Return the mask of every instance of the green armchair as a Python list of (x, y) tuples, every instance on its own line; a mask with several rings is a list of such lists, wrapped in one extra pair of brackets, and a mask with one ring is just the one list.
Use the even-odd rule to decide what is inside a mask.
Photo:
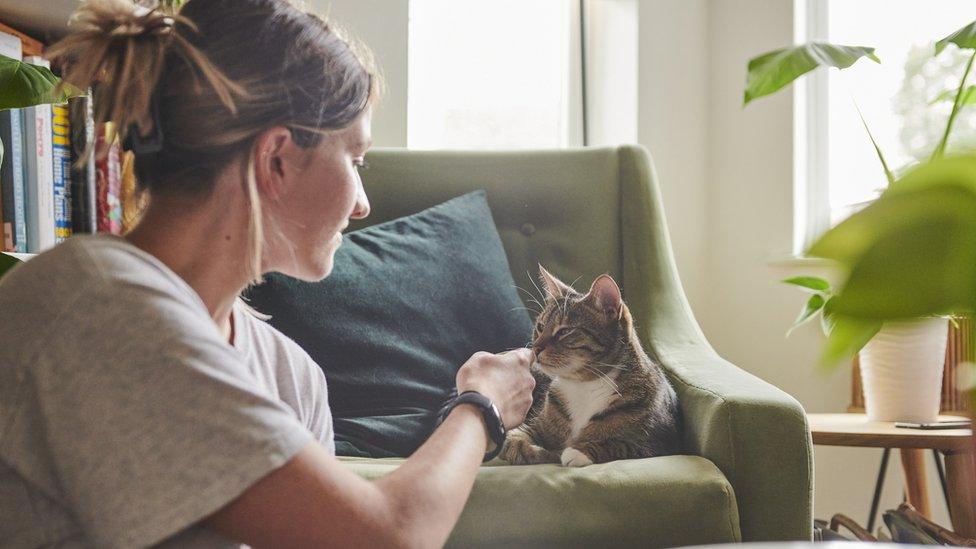
[[(497, 152), (378, 150), (369, 153), (364, 181), (373, 209), (364, 226), (406, 215), (475, 189), (485, 189), (517, 284), (528, 288), (540, 262), (563, 279), (590, 280), (607, 271), (620, 283), (647, 352), (665, 368), (678, 394), (684, 419), (686, 455), (614, 462), (574, 470), (553, 465), (511, 466), (497, 459), (482, 468), (468, 503), (447, 545), (459, 547), (629, 546), (672, 546), (739, 541), (806, 540), (811, 538), (812, 476), (811, 442), (804, 412), (795, 399), (719, 357), (706, 341), (685, 298), (674, 263), (656, 177), (647, 151), (634, 145), (615, 148)], [(392, 471), (403, 460), (342, 458), (349, 467), (369, 479)]]

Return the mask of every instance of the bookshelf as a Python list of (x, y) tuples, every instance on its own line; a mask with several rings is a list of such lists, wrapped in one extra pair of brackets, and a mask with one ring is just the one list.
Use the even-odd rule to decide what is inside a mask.
[[(123, 151), (106, 124), (94, 124), (92, 117), (93, 95), (89, 95), (61, 105), (42, 105), (0, 110), (0, 140), (5, 144), (0, 173), (0, 252), (38, 253), (49, 249), (73, 234), (101, 232), (123, 233), (123, 200), (134, 206), (136, 184), (132, 172), (132, 155)], [(35, 56), (67, 33), (69, 17), (79, 5), (79, 0), (0, 0), (0, 36), (3, 40), (0, 54), (36, 65), (45, 65), (46, 61)], [(83, 166), (78, 162), (88, 143), (94, 144), (95, 154), (92, 161)]]
[(0, 0), (0, 20), (37, 39), (49, 44), (64, 36), (67, 31), (67, 22), (70, 16), (79, 4), (78, 0)]

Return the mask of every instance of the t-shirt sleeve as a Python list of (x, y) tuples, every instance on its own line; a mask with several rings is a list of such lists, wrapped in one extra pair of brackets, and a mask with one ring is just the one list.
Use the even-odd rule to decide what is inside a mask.
[[(200, 309), (164, 293), (136, 287), (115, 287), (87, 293), (91, 300), (73, 305), (73, 312), (59, 319), (58, 326), (72, 326), (71, 315), (98, 315), (99, 322), (75, 322), (76, 330), (62, 329), (63, 335), (34, 369), (38, 410), (43, 418), (50, 459), (71, 509), (96, 546), (149, 546), (187, 528), (227, 504), (261, 478), (290, 459), (313, 438), (292, 411), (259, 386), (234, 349), (222, 341), (215, 326)], [(78, 357), (84, 357), (84, 367), (78, 367)]]

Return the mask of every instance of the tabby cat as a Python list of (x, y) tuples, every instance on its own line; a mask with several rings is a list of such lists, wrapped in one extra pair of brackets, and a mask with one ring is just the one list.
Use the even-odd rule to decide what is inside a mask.
[(634, 329), (632, 318), (615, 281), (608, 275), (598, 276), (585, 296), (554, 277), (540, 265), (540, 274), (547, 296), (536, 322), (533, 338), (534, 363), (533, 371), (537, 379), (537, 396), (525, 423), (509, 432), (501, 456), (512, 464), (559, 463), (572, 468), (615, 460), (650, 457), (678, 453), (680, 445), (680, 413), (676, 394), (659, 366), (644, 352)]

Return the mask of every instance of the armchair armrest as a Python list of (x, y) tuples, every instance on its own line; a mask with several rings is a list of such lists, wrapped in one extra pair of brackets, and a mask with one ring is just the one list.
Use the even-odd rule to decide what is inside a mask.
[(682, 410), (687, 451), (711, 460), (731, 482), (738, 505), (743, 541), (786, 540), (810, 540), (812, 535), (812, 444), (804, 410), (794, 398), (719, 357), (704, 338), (685, 297), (673, 259), (661, 198), (648, 152), (641, 147), (625, 146), (619, 148), (620, 207), (622, 231), (622, 275), (625, 295), (646, 351), (663, 366), (676, 389)]
[(738, 504), (743, 541), (785, 540), (810, 540), (812, 528), (812, 444), (804, 410), (793, 397), (733, 365), (702, 345), (674, 346), (657, 345), (653, 352), (668, 373), (678, 395), (684, 418), (686, 450), (714, 462), (732, 484)]

